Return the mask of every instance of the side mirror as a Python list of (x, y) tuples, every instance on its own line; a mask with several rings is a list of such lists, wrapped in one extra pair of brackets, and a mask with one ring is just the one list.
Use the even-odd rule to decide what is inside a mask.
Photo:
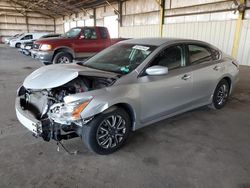
[(80, 35), (79, 39), (85, 39), (85, 36), (84, 35)]
[(168, 74), (168, 68), (163, 66), (155, 65), (157, 66), (153, 66), (146, 69), (146, 73), (149, 75), (153, 76), (157, 76), (164, 75)]

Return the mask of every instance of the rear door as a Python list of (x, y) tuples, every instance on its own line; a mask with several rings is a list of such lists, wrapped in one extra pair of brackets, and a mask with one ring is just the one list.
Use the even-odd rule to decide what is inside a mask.
[(157, 76), (144, 75), (139, 78), (140, 89), (141, 97), (140, 95), (141, 113), (141, 122), (144, 124), (174, 113), (187, 109), (190, 105), (192, 97), (193, 83), (193, 78), (192, 71), (190, 67), (186, 67), (186, 59), (184, 45), (174, 45), (163, 50), (153, 61), (149, 66), (159, 65), (168, 67), (169, 71), (167, 75)]
[(204, 104), (209, 102), (211, 98), (218, 81), (218, 80), (221, 76), (225, 68), (223, 64), (220, 60), (220, 55), (218, 51), (214, 50), (209, 47), (205, 45), (197, 44), (187, 44), (187, 50), (189, 53), (189, 66), (192, 67), (193, 73), (193, 77), (194, 91), (193, 95), (194, 99), (193, 100), (198, 104)]

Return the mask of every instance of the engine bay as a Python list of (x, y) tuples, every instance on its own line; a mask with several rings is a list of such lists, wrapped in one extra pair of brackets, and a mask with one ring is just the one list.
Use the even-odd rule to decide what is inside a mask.
[(20, 90), (18, 96), (22, 96), (21, 105), (23, 108), (28, 110), (32, 112), (34, 116), (38, 119), (44, 118), (46, 115), (49, 109), (49, 107), (56, 103), (62, 103), (65, 96), (86, 92), (99, 89), (110, 86), (114, 83), (116, 79), (114, 78), (109, 78), (85, 76), (78, 76), (78, 77), (67, 83), (61, 86), (55, 88), (43, 90), (35, 90), (27, 89), (23, 87)]
[(68, 95), (72, 95), (73, 94), (86, 92), (99, 89), (110, 86), (111, 85), (114, 83), (115, 79), (108, 78), (94, 77), (93, 77), (80, 76), (75, 79), (59, 87), (51, 89), (50, 92), (50, 96), (54, 98), (56, 102), (63, 102), (63, 98)]

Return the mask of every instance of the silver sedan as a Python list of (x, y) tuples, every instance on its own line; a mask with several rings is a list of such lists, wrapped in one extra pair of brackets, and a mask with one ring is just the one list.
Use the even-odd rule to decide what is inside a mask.
[(86, 61), (74, 64), (45, 66), (35, 71), (26, 78), (22, 86), (18, 89), (16, 101), (16, 113), (19, 121), (37, 137), (42, 137), (46, 142), (52, 139), (59, 142), (63, 139), (70, 139), (76, 137), (80, 137), (89, 149), (99, 154), (109, 154), (120, 148), (126, 142), (130, 132), (153, 123), (202, 106), (207, 105), (215, 109), (221, 109), (226, 103), (238, 80), (239, 68), (238, 62), (215, 47), (207, 43), (193, 40), (158, 38), (149, 38), (145, 39), (133, 39), (121, 42), (108, 48)]

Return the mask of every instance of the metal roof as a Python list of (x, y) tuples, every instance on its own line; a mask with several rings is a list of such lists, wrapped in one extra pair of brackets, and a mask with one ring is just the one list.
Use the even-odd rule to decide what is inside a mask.
[(54, 17), (69, 16), (69, 15), (84, 11), (87, 9), (95, 7), (114, 2), (118, 2), (118, 0), (5, 0), (5, 1), (9, 2), (16, 11), (20, 13), (20, 12), (31, 11), (37, 12), (51, 17)]

